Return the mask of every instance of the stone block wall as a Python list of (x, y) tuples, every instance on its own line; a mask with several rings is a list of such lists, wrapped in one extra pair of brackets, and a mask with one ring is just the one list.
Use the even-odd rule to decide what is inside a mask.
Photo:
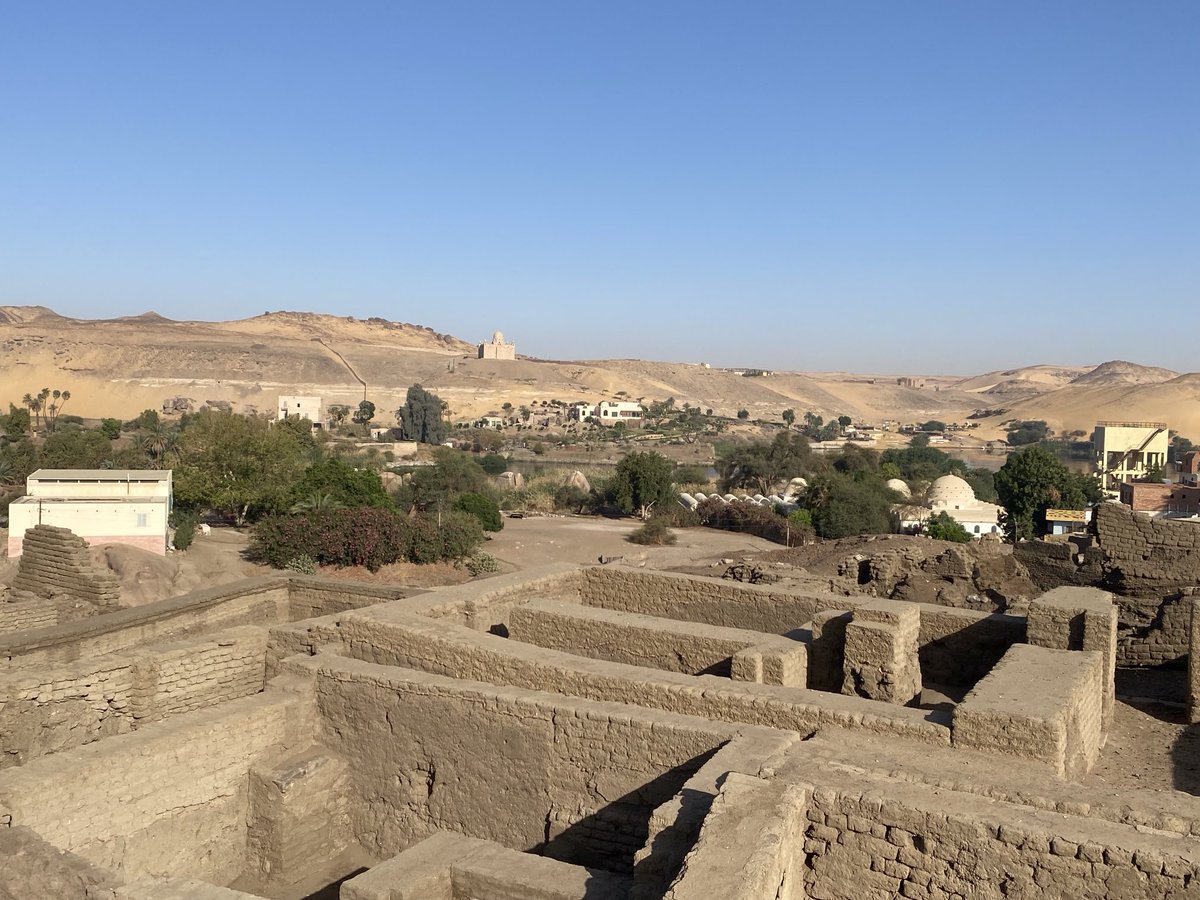
[(12, 583), (13, 589), (31, 592), (39, 596), (62, 594), (88, 602), (101, 609), (111, 609), (120, 607), (120, 585), (115, 575), (106, 569), (100, 569), (92, 564), (87, 542), (67, 529), (49, 525), (38, 525), (26, 531), (24, 538), (24, 550), (20, 560), (18, 574)]
[(1117, 651), (1117, 613), (1111, 594), (1094, 588), (1062, 587), (1048, 592), (1030, 603), (1027, 622), (1027, 641), (1031, 645), (1053, 649), (1098, 652), (1102, 659), (1104, 677), (1103, 692), (1103, 728), (1106, 733), (1111, 722), (1115, 700), (1115, 670)]
[(8, 590), (0, 593), (0, 634), (57, 626), (60, 617), (58, 601), (47, 597), (43, 598), (24, 591)]
[(1200, 583), (1200, 523), (1169, 519), (1151, 519), (1121, 504), (1105, 503), (1096, 508), (1094, 526), (1104, 557), (1105, 582), (1114, 590), (1131, 596), (1160, 597)]

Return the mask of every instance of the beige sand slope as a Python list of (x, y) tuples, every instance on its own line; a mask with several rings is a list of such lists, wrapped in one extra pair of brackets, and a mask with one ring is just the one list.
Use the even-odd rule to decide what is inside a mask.
[(171, 397), (231, 401), (239, 410), (273, 411), (279, 394), (316, 394), (329, 403), (355, 404), (365, 396), (378, 406), (377, 422), (389, 425), (409, 386), (418, 381), (447, 401), (456, 419), (477, 416), (511, 403), (514, 407), (554, 399), (566, 401), (627, 397), (648, 402), (669, 397), (728, 416), (746, 408), (755, 419), (778, 420), (785, 408), (832, 417), (844, 414), (861, 421), (961, 421), (980, 408), (1004, 408), (1003, 415), (983, 421), (982, 438), (1001, 434), (1000, 422), (1013, 418), (1044, 418), (1057, 428), (1091, 428), (1097, 418), (1164, 419), (1184, 433), (1200, 436), (1200, 378), (1121, 362), (1107, 363), (1094, 369), (1042, 365), (971, 377), (925, 376), (922, 388), (899, 386), (896, 376), (784, 372), (756, 378), (693, 364), (636, 360), (565, 361), (524, 358), (513, 361), (478, 360), (472, 344), (418, 325), (308, 313), (278, 312), (230, 322), (172, 321), (154, 313), (110, 320), (76, 320), (41, 307), (0, 307), (0, 403), (13, 402), (44, 387), (71, 390), (70, 413), (128, 418)]

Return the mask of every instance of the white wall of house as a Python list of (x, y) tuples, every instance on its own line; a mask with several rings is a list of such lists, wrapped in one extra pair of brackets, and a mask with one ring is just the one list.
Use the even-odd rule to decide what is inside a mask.
[(170, 503), (167, 499), (138, 498), (134, 499), (88, 500), (25, 496), (13, 501), (9, 507), (8, 556), (13, 557), (21, 555), (25, 531), (41, 523), (69, 529), (92, 544), (111, 543), (125, 543), (162, 555), (166, 553)]

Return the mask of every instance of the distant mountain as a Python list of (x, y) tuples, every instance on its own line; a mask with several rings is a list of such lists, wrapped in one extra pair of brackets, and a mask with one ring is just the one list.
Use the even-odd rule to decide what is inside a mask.
[(479, 360), (473, 343), (418, 325), (381, 319), (280, 311), (228, 322), (173, 321), (154, 312), (105, 320), (76, 320), (42, 307), (0, 306), (0, 406), (46, 387), (72, 391), (69, 413), (127, 419), (172, 397), (225, 401), (242, 411), (273, 412), (280, 394), (320, 395), (327, 403), (356, 404), (365, 397), (377, 404), (376, 422), (390, 424), (410, 385), (419, 382), (447, 402), (455, 419), (479, 416), (504, 404), (537, 406), (545, 402), (626, 398), (645, 402), (669, 398), (730, 418), (745, 408), (753, 419), (779, 423), (784, 409), (832, 418), (843, 414), (867, 423), (942, 421), (961, 422), (981, 407), (999, 411), (970, 433), (973, 439), (1001, 436), (1002, 422), (1013, 418), (1046, 419), (1056, 430), (1090, 429), (1099, 418), (1161, 419), (1194, 439), (1200, 439), (1200, 377), (1116, 361), (1097, 367), (1030, 366), (963, 378), (906, 373), (904, 378), (841, 373), (780, 372), (754, 377), (698, 364), (644, 360)]

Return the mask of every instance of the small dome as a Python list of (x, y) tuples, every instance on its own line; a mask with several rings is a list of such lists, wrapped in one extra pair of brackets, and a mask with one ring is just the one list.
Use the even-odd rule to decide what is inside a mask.
[(493, 344), (500, 344), (504, 343), (504, 334), (500, 331), (493, 332), (492, 341)]
[(963, 478), (953, 475), (944, 475), (934, 481), (929, 492), (929, 498), (931, 505), (953, 508), (976, 505), (976, 498), (972, 488)]
[(906, 482), (899, 478), (892, 478), (887, 480), (886, 487), (906, 498), (911, 497), (911, 491)]

